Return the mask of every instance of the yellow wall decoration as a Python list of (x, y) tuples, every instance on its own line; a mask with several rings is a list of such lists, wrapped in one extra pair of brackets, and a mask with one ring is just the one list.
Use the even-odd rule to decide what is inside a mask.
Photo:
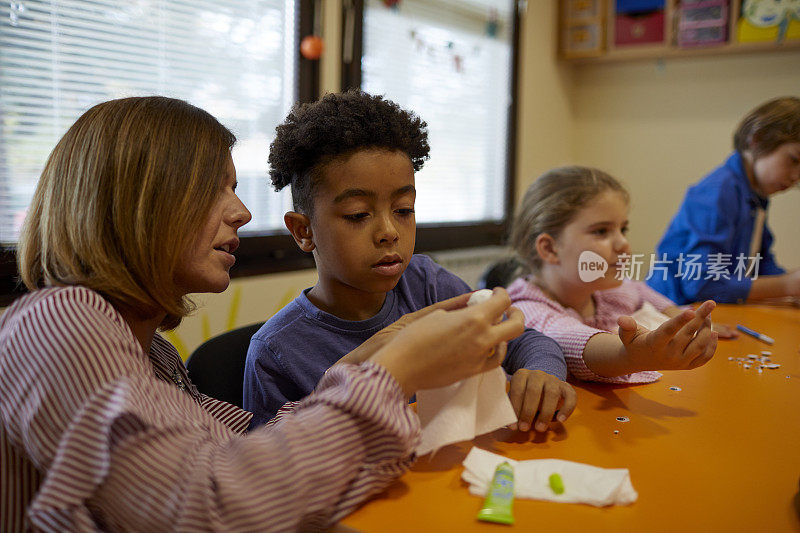
[(233, 280), (228, 290), (220, 294), (191, 295), (199, 310), (185, 319), (179, 327), (174, 330), (163, 333), (164, 337), (175, 346), (184, 361), (200, 344), (213, 337), (242, 326), (265, 321), (290, 302), (304, 289), (313, 285), (316, 281), (316, 270), (296, 272), (249, 278), (238, 278)]
[(737, 42), (780, 42), (787, 40), (800, 39), (800, 0), (744, 0), (742, 7), (742, 15), (737, 24)]

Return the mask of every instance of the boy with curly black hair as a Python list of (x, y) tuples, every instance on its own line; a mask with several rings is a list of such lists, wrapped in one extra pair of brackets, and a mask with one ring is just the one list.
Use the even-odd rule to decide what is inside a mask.
[[(339, 94), (328, 94), (316, 103), (296, 106), (280, 126), (270, 149), (270, 175), (276, 191), (291, 185), (294, 210), (285, 214), (284, 222), (302, 251), (313, 253), (318, 272), (318, 282), (273, 316), (252, 338), (245, 367), (244, 408), (254, 413), (253, 426), (269, 421), (285, 402), (299, 400), (310, 393), (328, 368), (385, 327), (406, 314), (471, 291), (469, 285), (425, 256), (413, 254), (416, 228), (414, 208), (416, 194), (414, 174), (429, 156), (427, 124), (414, 114), (383, 98), (355, 90)], [(566, 370), (562, 349), (550, 338), (529, 329), (509, 343), (503, 366), (512, 377), (509, 395), (518, 417), (518, 429), (528, 431), (536, 416), (535, 430), (545, 431), (557, 410), (557, 421), (564, 421), (575, 407), (575, 393), (565, 380)]]

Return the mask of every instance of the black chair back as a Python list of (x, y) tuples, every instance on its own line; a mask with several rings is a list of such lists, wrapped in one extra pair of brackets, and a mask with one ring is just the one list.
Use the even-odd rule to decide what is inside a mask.
[(522, 269), (522, 265), (516, 257), (510, 257), (491, 263), (482, 274), (477, 287), (479, 289), (492, 289), (498, 286), (505, 287), (512, 282)]
[(251, 338), (264, 323), (263, 322), (242, 327), (219, 335), (208, 340), (195, 349), (186, 362), (186, 366), (189, 372), (189, 376), (200, 392), (217, 399), (242, 407), (243, 401), (243, 379), (246, 356)]

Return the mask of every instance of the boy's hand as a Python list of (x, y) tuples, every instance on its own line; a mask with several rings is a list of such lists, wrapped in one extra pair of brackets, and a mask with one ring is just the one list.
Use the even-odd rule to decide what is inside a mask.
[(557, 409), (558, 411), (557, 420), (562, 423), (571, 415), (576, 405), (576, 393), (570, 385), (556, 377), (542, 371), (536, 370), (520, 369), (512, 375), (509, 392), (509, 396), (513, 407), (518, 417), (518, 422), (510, 427), (525, 432), (533, 427), (540, 432), (546, 431)]
[(465, 307), (471, 293), (466, 293), (456, 297), (441, 301), (429, 306), (411, 313), (404, 315), (396, 321), (382, 329), (376, 333), (359, 346), (338, 360), (335, 364), (347, 363), (354, 364), (359, 364), (367, 360), (375, 353), (399, 333), (403, 329), (415, 321), (439, 309), (448, 310), (460, 309)]
[(710, 300), (700, 305), (696, 310), (688, 309), (664, 323), (658, 328), (651, 331), (638, 325), (634, 319), (628, 316), (618, 318), (619, 337), (623, 345), (624, 353), (620, 355), (627, 359), (631, 368), (638, 370), (679, 370), (696, 368), (706, 363), (712, 358), (716, 348), (718, 335), (711, 330), (710, 315), (716, 304)]

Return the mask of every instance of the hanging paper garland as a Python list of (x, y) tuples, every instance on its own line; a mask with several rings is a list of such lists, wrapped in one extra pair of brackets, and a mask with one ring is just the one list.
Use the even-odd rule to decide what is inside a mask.
[[(460, 74), (465, 72), (468, 54), (466, 56), (463, 51), (464, 45), (451, 40), (443, 41), (433, 41), (427, 40), (417, 30), (413, 29), (409, 31), (409, 37), (413, 42), (417, 53), (426, 53), (428, 57), (435, 61), (449, 62), (452, 66), (455, 72)], [(479, 56), (481, 53), (481, 46), (476, 44), (471, 50), (473, 56)]]
[(488, 18), (486, 22), (485, 28), (485, 32), (487, 36), (494, 38), (497, 36), (499, 24), (498, 17), (498, 13), (496, 8), (490, 8)]

